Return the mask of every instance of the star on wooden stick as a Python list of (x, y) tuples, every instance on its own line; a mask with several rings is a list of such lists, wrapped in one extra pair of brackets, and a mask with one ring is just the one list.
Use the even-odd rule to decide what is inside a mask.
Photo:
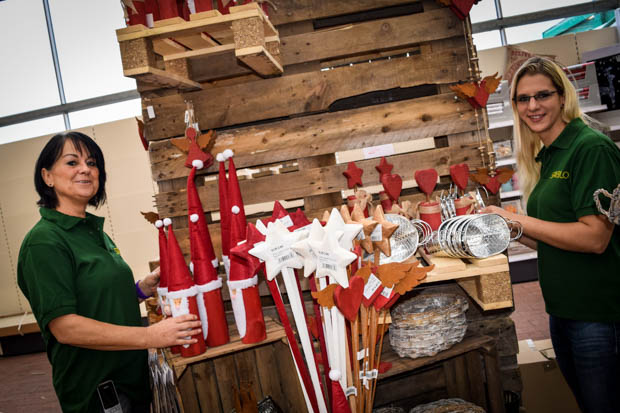
[(254, 224), (249, 223), (247, 226), (246, 239), (245, 241), (230, 249), (231, 256), (234, 255), (246, 261), (249, 269), (253, 275), (257, 273), (262, 264), (260, 259), (251, 254), (250, 255), (250, 250), (254, 248), (256, 244), (264, 241), (265, 237), (257, 228)]
[(342, 174), (347, 178), (347, 185), (349, 189), (353, 189), (356, 185), (359, 186), (363, 186), (361, 177), (364, 171), (356, 166), (355, 162), (349, 162), (347, 168)]
[(360, 240), (360, 245), (367, 253), (371, 254), (373, 251), (373, 244), (371, 238), (371, 234), (378, 224), (378, 222), (370, 218), (366, 218), (359, 204), (356, 203), (353, 208), (351, 215), (351, 222), (346, 223), (354, 223), (362, 225), (362, 232), (363, 236)]
[(384, 255), (389, 257), (391, 254), (391, 249), (389, 239), (396, 230), (398, 228), (398, 224), (391, 223), (385, 219), (385, 217), (382, 206), (378, 205), (375, 209), (373, 213), (373, 220), (377, 222), (381, 225), (381, 234), (382, 236), (380, 241), (373, 241), (373, 246), (376, 246)]
[(393, 164), (388, 163), (385, 157), (382, 157), (380, 162), (379, 165), (375, 166), (375, 169), (379, 172), (380, 176), (384, 175), (385, 174), (390, 174), (393, 168)]
[(345, 249), (339, 245), (338, 240), (342, 232), (334, 229), (328, 230), (326, 228), (324, 237), (321, 242), (317, 242), (309, 238), (310, 245), (316, 254), (318, 261), (317, 260), (316, 277), (328, 276), (332, 277), (340, 285), (344, 288), (349, 287), (348, 277), (346, 267), (357, 258), (356, 254)]

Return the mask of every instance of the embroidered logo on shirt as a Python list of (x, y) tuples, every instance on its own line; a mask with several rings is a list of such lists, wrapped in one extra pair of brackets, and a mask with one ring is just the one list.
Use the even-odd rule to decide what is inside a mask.
[(116, 247), (113, 249), (114, 251), (117, 255), (121, 255), (120, 252), (120, 250)]
[(551, 174), (550, 179), (568, 179), (569, 177), (570, 176), (568, 171), (564, 171), (558, 170), (559, 171), (555, 171)]

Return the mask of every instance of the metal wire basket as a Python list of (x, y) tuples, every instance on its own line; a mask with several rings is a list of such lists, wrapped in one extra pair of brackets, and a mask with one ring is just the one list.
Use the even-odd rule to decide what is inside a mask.
[(472, 403), (456, 398), (449, 399), (443, 399), (427, 404), (417, 406), (409, 411), (409, 413), (486, 413), (484, 409)]
[(401, 357), (415, 358), (435, 355), (440, 351), (446, 350), (463, 339), (467, 327), (465, 312), (468, 308), (468, 303), (465, 297), (455, 294), (430, 294), (417, 296), (398, 305), (391, 311), (392, 323), (389, 328), (389, 338), (392, 349)]

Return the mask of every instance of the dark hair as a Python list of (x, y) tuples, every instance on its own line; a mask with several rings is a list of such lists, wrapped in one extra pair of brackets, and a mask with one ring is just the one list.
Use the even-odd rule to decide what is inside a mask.
[(37, 203), (39, 206), (54, 209), (58, 206), (58, 200), (54, 188), (47, 185), (44, 181), (41, 173), (43, 168), (50, 170), (54, 164), (60, 157), (66, 141), (70, 139), (78, 152), (82, 155), (83, 148), (94, 159), (99, 172), (99, 185), (97, 193), (89, 200), (88, 204), (97, 207), (103, 204), (106, 199), (105, 185), (106, 179), (105, 164), (103, 154), (100, 148), (93, 139), (82, 133), (73, 131), (58, 133), (49, 140), (41, 152), (37, 160), (35, 167), (34, 180), (35, 188), (40, 197)]

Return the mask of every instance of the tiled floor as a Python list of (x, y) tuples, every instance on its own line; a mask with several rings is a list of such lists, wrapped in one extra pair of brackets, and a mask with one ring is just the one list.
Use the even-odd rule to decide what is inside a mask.
[[(33, 412), (60, 413), (61, 411), (54, 393), (51, 380), (51, 369), (45, 353), (35, 353), (26, 355), (0, 358), (0, 413), (28, 413)], [(548, 320), (538, 282), (527, 282), (513, 285), (515, 304), (515, 310), (512, 316), (516, 326), (518, 340), (529, 339), (540, 340), (549, 338)]]
[(513, 285), (513, 291), (515, 303), (515, 310), (511, 316), (515, 323), (518, 340), (531, 339), (536, 341), (550, 338), (548, 320), (548, 316), (546, 312), (539, 284), (536, 280), (536, 282), (519, 283)]

